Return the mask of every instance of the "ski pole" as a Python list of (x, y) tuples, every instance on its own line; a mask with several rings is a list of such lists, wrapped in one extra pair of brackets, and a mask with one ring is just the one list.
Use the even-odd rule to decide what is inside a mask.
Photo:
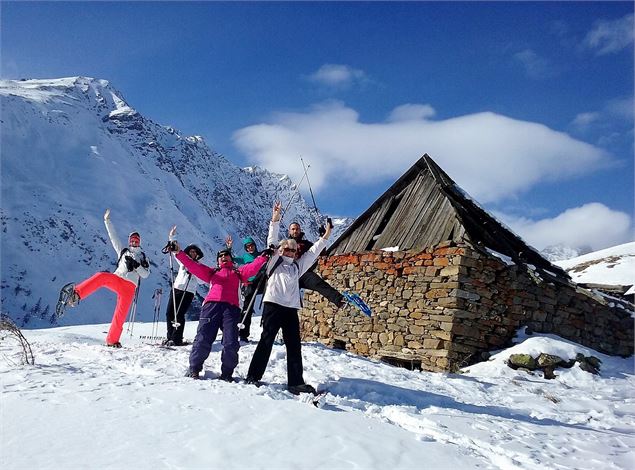
[(267, 277), (266, 275), (262, 276), (255, 288), (254, 292), (246, 309), (244, 313), (241, 321), (238, 325), (239, 330), (245, 329), (244, 321), (246, 320), (247, 316), (253, 307), (256, 297), (261, 286), (263, 282)]
[(139, 278), (139, 280), (135, 290), (135, 293), (132, 306), (130, 318), (130, 322), (128, 324), (128, 333), (129, 331), (131, 337), (133, 334), (133, 330), (134, 324), (136, 317), (136, 311), (138, 295), (139, 290), (141, 282), (141, 278)]
[(172, 253), (169, 251), (169, 263), (171, 278), (171, 288), (173, 307), (174, 314), (174, 318), (172, 324), (173, 328), (178, 328), (179, 324), (177, 320), (176, 297), (174, 285), (174, 277), (172, 257)]
[(296, 194), (300, 194), (299, 189), (306, 176), (306, 171), (299, 183), (295, 185), (295, 190), (296, 188), (297, 193), (292, 194), (289, 201), (282, 214), (281, 219), (283, 218), (290, 206), (292, 202), (296, 195)]
[(306, 166), (301, 156), (300, 159), (302, 163), (302, 164), (309, 188), (314, 208), (316, 221), (317, 221), (318, 225), (320, 225), (319, 215), (319, 211), (317, 207), (313, 192), (310, 183), (307, 170), (310, 166)]
[(161, 289), (157, 289), (155, 292), (155, 298), (154, 313), (152, 333), (153, 339), (158, 337), (159, 322), (160, 314), (160, 308), (162, 293)]

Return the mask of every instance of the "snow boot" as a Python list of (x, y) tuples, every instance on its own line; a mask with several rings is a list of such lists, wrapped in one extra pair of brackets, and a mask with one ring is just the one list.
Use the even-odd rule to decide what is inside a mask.
[(200, 379), (199, 372), (194, 371), (189, 369), (185, 376), (196, 380)]
[(120, 342), (117, 342), (113, 343), (106, 343), (107, 348), (108, 347), (117, 348), (122, 348), (122, 344)]
[(251, 385), (255, 385), (253, 386), (259, 387), (264, 384), (262, 382), (252, 377), (249, 377), (249, 376), (245, 379), (245, 383)]
[(300, 384), (302, 385), (288, 386), (287, 388), (289, 392), (295, 395), (298, 395), (302, 393), (310, 393), (314, 395), (318, 394), (317, 393), (316, 389), (312, 386), (308, 384)]
[(224, 381), (226, 382), (233, 383), (234, 381), (234, 377), (233, 379), (232, 375), (226, 374), (221, 374), (219, 377), (219, 379)]

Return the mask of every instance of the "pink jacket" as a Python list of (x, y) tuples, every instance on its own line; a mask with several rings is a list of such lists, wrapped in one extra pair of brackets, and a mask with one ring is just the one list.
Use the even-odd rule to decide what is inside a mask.
[(207, 283), (211, 283), (210, 288), (204, 303), (209, 302), (225, 302), (235, 306), (239, 306), (239, 287), (241, 282), (247, 282), (247, 279), (257, 274), (262, 265), (268, 260), (265, 256), (259, 256), (253, 261), (238, 268), (230, 267), (212, 268), (193, 260), (184, 251), (179, 251), (176, 257), (192, 274)]

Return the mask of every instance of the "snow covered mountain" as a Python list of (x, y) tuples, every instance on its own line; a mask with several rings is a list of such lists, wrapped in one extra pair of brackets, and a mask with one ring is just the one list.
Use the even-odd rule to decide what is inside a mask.
[(580, 256), (589, 252), (590, 252), (590, 249), (585, 249), (573, 248), (569, 246), (561, 244), (551, 245), (541, 250), (541, 254), (548, 260), (551, 262), (565, 260)]
[(630, 286), (635, 285), (635, 242), (631, 242), (554, 263), (566, 270), (567, 270), (573, 280), (578, 283)]
[[(35, 327), (54, 324), (53, 312), (60, 287), (67, 282), (80, 281), (100, 270), (112, 270), (117, 257), (108, 239), (102, 217), (106, 208), (112, 208), (111, 218), (123, 241), (133, 229), (141, 233), (143, 247), (151, 261), (152, 273), (140, 288), (138, 316), (142, 319), (152, 319), (152, 294), (156, 288), (169, 286), (168, 257), (160, 253), (171, 225), (176, 224), (180, 241), (199, 244), (207, 256), (203, 261), (215, 264), (215, 255), (227, 234), (233, 235), (237, 252), (242, 252), (241, 238), (250, 234), (263, 248), (273, 200), (280, 199), (285, 206), (293, 198), (281, 230), (292, 221), (299, 221), (310, 239), (317, 238), (317, 223), (311, 211), (288, 177), (257, 168), (241, 169), (214, 151), (198, 136), (183, 136), (174, 128), (162, 126), (140, 115), (108, 81), (81, 77), (50, 80), (0, 81), (2, 162), (2, 236), (1, 271), (2, 312), (10, 315), (20, 326)], [(100, 294), (88, 298), (63, 318), (61, 324), (80, 324), (109, 322), (114, 306), (113, 294)]]

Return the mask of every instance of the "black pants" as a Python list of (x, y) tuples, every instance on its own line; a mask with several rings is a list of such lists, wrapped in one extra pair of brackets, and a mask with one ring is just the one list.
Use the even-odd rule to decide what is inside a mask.
[(341, 293), (335, 289), (317, 274), (313, 271), (309, 270), (302, 275), (299, 280), (299, 285), (301, 289), (306, 289), (316, 291), (322, 295), (332, 303), (339, 307), (339, 305), (343, 297)]
[(283, 337), (287, 355), (288, 386), (304, 385), (301, 349), (300, 328), (298, 314), (296, 309), (285, 307), (275, 303), (265, 302), (263, 310), (263, 327), (262, 334), (251, 361), (248, 372), (248, 378), (258, 380), (264, 375), (271, 353), (274, 341), (279, 330), (282, 329)]
[(171, 290), (169, 292), (169, 299), (166, 312), (167, 332), (167, 340), (171, 340), (177, 345), (182, 344), (185, 324), (185, 315), (194, 297), (194, 293), (180, 290), (178, 289), (174, 289), (174, 296), (178, 310), (176, 316), (179, 325), (176, 329), (172, 324), (174, 320), (174, 301)]

